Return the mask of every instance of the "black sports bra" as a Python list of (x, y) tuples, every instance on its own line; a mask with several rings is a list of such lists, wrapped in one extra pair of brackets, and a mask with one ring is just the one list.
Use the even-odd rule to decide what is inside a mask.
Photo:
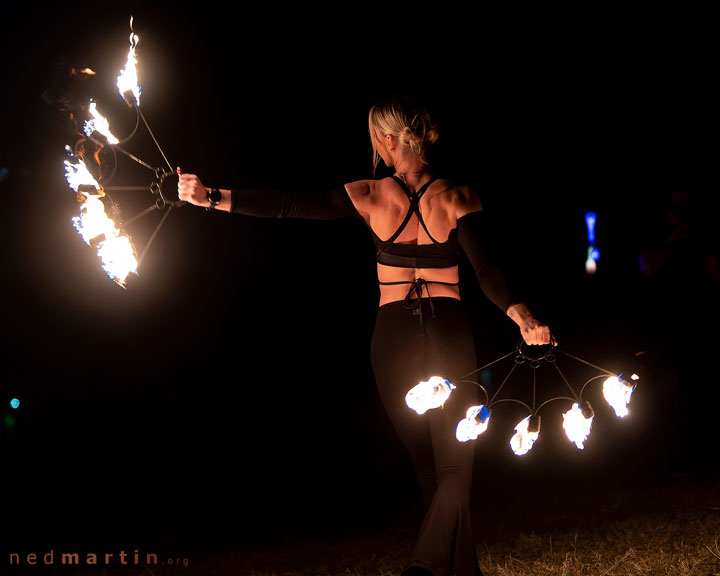
[[(410, 191), (404, 181), (396, 176), (392, 177), (400, 185), (407, 195), (410, 203), (408, 210), (403, 221), (395, 232), (386, 240), (382, 240), (372, 231), (373, 239), (377, 250), (376, 255), (378, 262), (387, 266), (409, 268), (446, 268), (458, 265), (460, 248), (457, 239), (457, 229), (452, 230), (446, 242), (439, 242), (432, 237), (425, 223), (419, 208), (420, 199), (436, 178), (432, 178), (414, 193)], [(405, 229), (413, 215), (417, 217), (419, 222), (432, 242), (431, 244), (409, 244), (395, 243), (395, 241)]]

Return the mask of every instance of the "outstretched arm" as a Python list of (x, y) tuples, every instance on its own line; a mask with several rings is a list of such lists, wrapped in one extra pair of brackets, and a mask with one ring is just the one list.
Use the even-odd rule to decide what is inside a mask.
[[(347, 217), (360, 217), (343, 186), (332, 189), (311, 190), (256, 189), (219, 189), (220, 199), (214, 208), (218, 210), (265, 218), (287, 218), (332, 219)], [(179, 181), (178, 194), (181, 200), (203, 207), (209, 207), (211, 203), (209, 195), (211, 190), (205, 186), (197, 175), (184, 173), (178, 168)]]

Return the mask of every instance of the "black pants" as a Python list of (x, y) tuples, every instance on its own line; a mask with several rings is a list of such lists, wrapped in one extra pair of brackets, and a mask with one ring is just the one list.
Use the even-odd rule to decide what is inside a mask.
[(459, 384), (443, 407), (419, 415), (407, 406), (404, 395), (415, 385), (434, 376), (441, 376), (451, 381), (462, 377), (476, 369), (476, 357), (472, 333), (461, 301), (450, 298), (432, 298), (434, 315), (426, 298), (421, 301), (422, 314), (407, 308), (399, 301), (379, 307), (371, 348), (373, 370), (383, 404), (399, 435), (412, 456), (424, 500), (424, 517), (411, 558), (411, 565), (429, 569), (434, 575), (476, 576), (477, 562), (470, 513), (470, 495), (475, 442), (458, 442), (455, 436), (455, 428), (470, 406), (478, 404), (478, 388), (468, 383)]

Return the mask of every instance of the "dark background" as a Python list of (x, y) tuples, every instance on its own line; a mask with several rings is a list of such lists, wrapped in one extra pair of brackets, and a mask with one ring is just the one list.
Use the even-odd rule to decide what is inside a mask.
[[(621, 422), (596, 398), (596, 424), (585, 451), (578, 451), (550, 428), (560, 413), (544, 415), (546, 436), (525, 459), (508, 454), (515, 414), (496, 409), (496, 427), (478, 441), (477, 506), (497, 505), (531, 474), (539, 495), (599, 480), (643, 484), (683, 466), (689, 441), (681, 432), (699, 406), (709, 414), (718, 392), (705, 384), (712, 376), (717, 291), (688, 274), (664, 284), (643, 277), (637, 263), (638, 250), (663, 241), (665, 194), (675, 186), (689, 187), (704, 230), (701, 251), (716, 249), (717, 41), (706, 14), (672, 7), (664, 11), (494, 11), (446, 4), (422, 11), (414, 4), (345, 3), (322, 9), (306, 3), (233, 6), (206, 2), (193, 7), (121, 3), (11, 8), (3, 20), (2, 144), (3, 244), (3, 473), (7, 486), (4, 512), (10, 550), (43, 551), (47, 546), (109, 550), (119, 544), (181, 552), (197, 547), (295, 537), (302, 530), (337, 534), (403, 520), (413, 515), (416, 493), (409, 462), (378, 402), (367, 355), (378, 297), (372, 247), (366, 231), (356, 223), (260, 220), (184, 207), (172, 211), (125, 290), (109, 280), (70, 224), (79, 208), (64, 179), (65, 148), (78, 140), (75, 119), (92, 96), (118, 135), (129, 134), (136, 119), (115, 91), (115, 80), (127, 56), (130, 14), (140, 41), (138, 48), (142, 111), (170, 162), (216, 186), (332, 186), (372, 175), (366, 115), (371, 104), (388, 93), (408, 93), (430, 106), (443, 131), (432, 157), (438, 172), (475, 185), (491, 218), (498, 258), (540, 318), (549, 323), (562, 349), (615, 372), (639, 364), (648, 376), (636, 393), (634, 417)], [(477, 334), (481, 365), (513, 349), (518, 329), (485, 300), (466, 271), (464, 294)], [(114, 185), (150, 185), (152, 173), (118, 153)], [(584, 273), (587, 240), (584, 213), (595, 210), (600, 258), (595, 276)], [(124, 147), (155, 167), (165, 163), (143, 126)], [(154, 202), (149, 191), (111, 194), (126, 220)], [(128, 229), (141, 251), (162, 216), (156, 210)], [(717, 452), (693, 459), (693, 469), (716, 470)], [(482, 380), (492, 390), (504, 375), (499, 367)], [(97, 72), (92, 78), (70, 72), (86, 67)], [(102, 155), (108, 172), (116, 164), (111, 155)], [(19, 410), (8, 408), (12, 397), (21, 399)]]

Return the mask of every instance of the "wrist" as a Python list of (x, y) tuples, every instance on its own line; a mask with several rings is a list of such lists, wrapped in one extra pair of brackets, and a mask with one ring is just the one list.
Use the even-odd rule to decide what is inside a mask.
[(221, 202), (222, 198), (222, 194), (218, 188), (206, 188), (206, 198), (208, 203), (207, 210), (212, 210)]
[(523, 303), (517, 303), (512, 305), (508, 308), (506, 313), (519, 327), (524, 328), (528, 327), (530, 325), (537, 324), (537, 321), (527, 306)]

